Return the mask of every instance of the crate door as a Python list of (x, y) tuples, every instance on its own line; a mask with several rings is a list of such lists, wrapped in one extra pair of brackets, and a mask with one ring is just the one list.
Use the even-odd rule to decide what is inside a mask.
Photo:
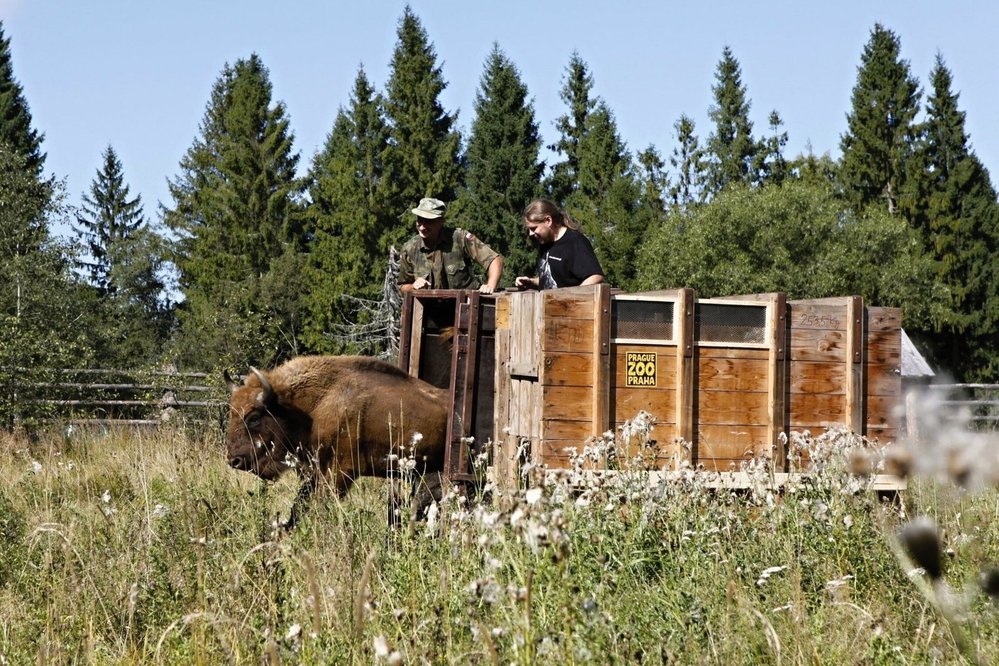
[(694, 412), (696, 431), (692, 456), (694, 462), (709, 470), (737, 471), (743, 462), (760, 455), (774, 455), (773, 447), (777, 434), (782, 428), (780, 392), (780, 325), (779, 304), (783, 295), (775, 294), (765, 297), (733, 297), (725, 299), (701, 299), (696, 304), (694, 337), (696, 370)]
[(539, 379), (541, 386), (541, 451), (535, 462), (550, 468), (567, 468), (574, 452), (581, 453), (588, 438), (602, 435), (609, 427), (609, 355), (610, 287), (604, 284), (554, 290), (543, 292), (541, 332), (534, 344), (540, 345)]

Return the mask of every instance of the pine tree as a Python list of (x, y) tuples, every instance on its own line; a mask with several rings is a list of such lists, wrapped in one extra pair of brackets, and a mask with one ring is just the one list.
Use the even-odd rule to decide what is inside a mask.
[(523, 208), (541, 192), (541, 181), (544, 165), (539, 159), (541, 142), (532, 104), (515, 66), (495, 44), (487, 60), (475, 101), (475, 114), (468, 143), (466, 184), (456, 208), (467, 226), (505, 258), (506, 284), (512, 282), (512, 276), (529, 274), (533, 269), (535, 254), (528, 242), (522, 223)]
[(999, 291), (996, 286), (995, 256), (999, 249), (999, 209), (988, 172), (971, 149), (965, 126), (965, 113), (959, 109), (958, 94), (952, 91), (952, 75), (939, 54), (931, 74), (932, 93), (928, 99), (924, 135), (917, 158), (909, 162), (920, 167), (909, 179), (922, 183), (917, 189), (922, 195), (913, 217), (914, 223), (923, 233), (928, 251), (937, 261), (937, 278), (950, 292), (952, 312), (933, 335), (937, 357), (950, 371), (967, 380), (995, 377), (999, 369)]
[(124, 182), (123, 166), (112, 146), (108, 146), (102, 155), (103, 165), (91, 185), (89, 195), (83, 194), (81, 212), (77, 214), (74, 230), (88, 251), (90, 259), (82, 262), (92, 283), (101, 294), (114, 294), (116, 287), (110, 280), (113, 250), (115, 245), (125, 240), (145, 223), (140, 196), (129, 199), (129, 186)]
[(677, 174), (668, 190), (668, 198), (674, 208), (684, 210), (703, 200), (703, 187), (706, 177), (706, 159), (695, 132), (695, 122), (684, 113), (674, 125), (677, 135), (677, 146), (668, 160)]
[(749, 119), (750, 103), (747, 99), (745, 87), (742, 82), (740, 67), (730, 48), (726, 46), (715, 73), (716, 84), (712, 87), (715, 103), (709, 110), (709, 116), (715, 125), (715, 131), (709, 136), (706, 152), (709, 157), (708, 166), (708, 186), (711, 193), (718, 193), (731, 183), (750, 184), (756, 181), (757, 175), (754, 168), (760, 148), (752, 134), (753, 125)]
[(451, 203), (455, 198), (462, 179), (462, 165), (460, 161), (461, 139), (456, 127), (456, 116), (445, 112), (439, 98), (447, 85), (437, 61), (436, 52), (418, 18), (407, 5), (398, 28), (398, 38), (390, 65), (391, 73), (386, 86), (385, 108), (390, 130), (390, 144), (385, 157), (386, 181), (392, 189), (390, 201), (399, 219), (394, 227), (384, 230), (380, 244), (384, 259), (391, 246), (399, 247), (413, 231), (411, 210), (422, 197), (432, 196)]
[(4, 36), (3, 24), (0, 20), (0, 142), (5, 142), (15, 151), (25, 157), (26, 161), (25, 167), (37, 178), (41, 178), (45, 157), (41, 150), (41, 144), (44, 137), (31, 127), (32, 120), (29, 108), (20, 85), (14, 76), (10, 48), (10, 40)]
[(384, 229), (398, 225), (398, 213), (390, 208), (386, 188), (384, 157), (388, 144), (388, 133), (381, 96), (375, 93), (362, 67), (356, 77), (349, 108), (340, 110), (323, 148), (314, 158), (311, 170), (309, 218), (314, 232), (306, 273), (310, 289), (306, 299), (309, 314), (306, 326), (306, 342), (315, 351), (336, 352), (342, 349), (331, 337), (331, 331), (349, 322), (356, 323), (361, 314), (356, 306), (359, 300), (376, 298), (382, 278), (383, 254), (379, 242)]
[(579, 168), (579, 145), (586, 131), (588, 118), (599, 100), (590, 96), (594, 82), (587, 65), (577, 52), (573, 52), (566, 70), (560, 95), (567, 107), (567, 113), (556, 119), (555, 126), (560, 135), (558, 140), (547, 148), (564, 156), (563, 160), (554, 164), (546, 186), (550, 196), (556, 203), (564, 202), (578, 188)]
[(899, 213), (899, 201), (905, 188), (905, 165), (912, 152), (916, 136), (914, 119), (919, 109), (920, 93), (917, 80), (911, 75), (908, 62), (900, 58), (900, 41), (894, 33), (877, 23), (863, 52), (856, 85), (852, 93), (851, 112), (847, 115), (848, 128), (840, 143), (842, 153), (840, 176), (846, 195), (855, 206), (860, 207), (883, 201), (890, 215)]
[(643, 222), (636, 214), (641, 191), (629, 153), (619, 135), (613, 115), (604, 102), (599, 101), (588, 117), (585, 131), (578, 145), (579, 172), (577, 189), (567, 200), (565, 208), (569, 214), (581, 224), (584, 231), (592, 238), (606, 278), (612, 285), (627, 289), (632, 286), (635, 273), (634, 248), (641, 243), (644, 231)]
[(175, 206), (164, 210), (164, 221), (179, 236), (175, 260), (186, 302), (181, 310), (182, 335), (178, 350), (188, 357), (199, 352), (206, 358), (246, 363), (267, 364), (295, 352), (296, 335), (301, 323), (294, 320), (296, 309), (276, 314), (265, 305), (261, 279), (284, 254), (301, 252), (306, 245), (307, 235), (298, 197), (304, 186), (294, 175), (299, 156), (292, 150), (293, 138), (283, 103), (271, 104), (270, 74), (256, 54), (225, 67), (214, 85), (198, 137), (181, 162), (181, 174), (169, 184)]

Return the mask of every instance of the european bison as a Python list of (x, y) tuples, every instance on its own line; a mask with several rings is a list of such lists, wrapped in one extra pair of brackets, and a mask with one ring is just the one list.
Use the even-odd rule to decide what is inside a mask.
[(266, 480), (274, 480), (293, 466), (303, 481), (286, 526), (292, 527), (307, 500), (324, 479), (343, 497), (358, 476), (386, 477), (393, 470), (399, 470), (402, 457), (416, 459), (416, 470), (438, 479), (444, 463), (444, 445), (447, 426), (447, 392), (411, 376), (396, 367), (375, 358), (352, 356), (309, 356), (295, 358), (270, 371), (253, 370), (240, 385), (225, 377), (232, 392), (227, 441), (228, 464), (235, 469), (251, 472)]

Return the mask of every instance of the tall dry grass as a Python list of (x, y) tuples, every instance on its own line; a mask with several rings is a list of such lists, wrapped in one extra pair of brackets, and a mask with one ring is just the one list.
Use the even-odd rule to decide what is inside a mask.
[[(270, 487), (226, 467), (218, 435), (178, 431), (54, 434), (31, 441), (3, 434), (0, 443), (0, 663), (633, 663), (938, 663), (999, 661), (999, 627), (993, 602), (981, 586), (999, 557), (999, 494), (988, 484), (965, 490), (944, 479), (913, 479), (903, 504), (882, 501), (849, 467), (868, 443), (842, 430), (799, 441), (822, 471), (794, 481), (779, 494), (767, 487), (765, 460), (749, 466), (760, 483), (747, 492), (711, 490), (704, 472), (670, 483), (651, 483), (642, 460), (615, 458), (615, 480), (579, 476), (571, 483), (504, 493), (489, 487), (486, 501), (471, 503), (450, 493), (425, 521), (388, 529), (383, 481), (361, 482), (344, 502), (321, 496), (291, 534), (273, 527), (292, 502), (296, 483), (290, 478)], [(896, 536), (916, 513), (932, 521), (928, 542), (940, 557), (939, 577), (917, 568), (919, 554)], [(586, 452), (606, 458), (615, 441), (609, 437)]]

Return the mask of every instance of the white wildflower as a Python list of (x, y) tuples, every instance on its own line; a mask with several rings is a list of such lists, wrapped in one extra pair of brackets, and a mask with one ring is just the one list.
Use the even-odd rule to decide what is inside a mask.
[(525, 500), (529, 505), (533, 505), (537, 503), (540, 499), (542, 495), (542, 489), (537, 487), (528, 490), (525, 494)]
[(766, 569), (762, 572), (759, 578), (756, 582), (757, 586), (761, 586), (765, 584), (768, 579), (773, 575), (781, 572), (787, 568), (786, 566), (774, 566)]
[(43, 468), (41, 463), (35, 460), (32, 460), (32, 470), (34, 474), (40, 474)]
[(112, 498), (111, 494), (109, 490), (105, 490), (101, 496), (102, 503), (109, 504)]
[(374, 638), (373, 645), (374, 650), (377, 657), (384, 658), (388, 656), (389, 652), (387, 642), (384, 636), (380, 635)]
[(298, 640), (301, 634), (302, 628), (300, 624), (296, 623), (290, 626), (285, 636), (285, 640), (289, 642), (294, 642)]

